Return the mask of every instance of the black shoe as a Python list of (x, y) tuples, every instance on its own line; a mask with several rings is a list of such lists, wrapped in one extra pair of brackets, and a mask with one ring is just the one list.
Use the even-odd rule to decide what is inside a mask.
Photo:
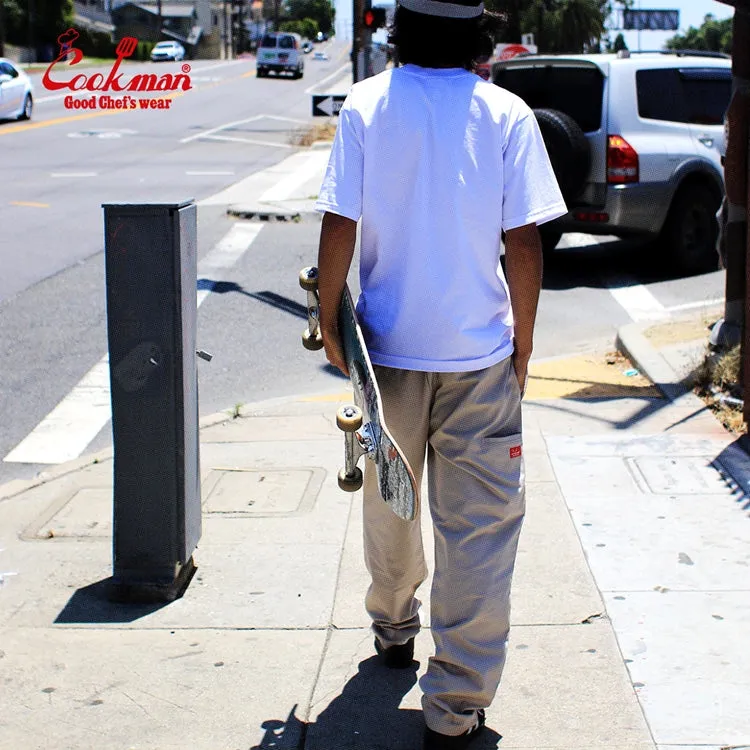
[(434, 731), (427, 727), (424, 734), (423, 750), (463, 750), (480, 735), (485, 723), (485, 710), (479, 709), (477, 713), (477, 723), (470, 729), (458, 736), (445, 735)]
[(376, 637), (375, 642), (375, 649), (377, 653), (381, 658), (383, 664), (390, 669), (405, 669), (410, 667), (413, 661), (414, 647), (414, 638), (412, 637), (405, 643), (384, 648)]

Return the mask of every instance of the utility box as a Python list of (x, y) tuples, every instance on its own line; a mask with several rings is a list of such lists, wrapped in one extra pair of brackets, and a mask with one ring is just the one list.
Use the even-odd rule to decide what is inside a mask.
[(201, 513), (196, 352), (197, 209), (192, 201), (166, 204), (104, 204), (107, 313), (114, 455), (112, 598), (119, 601), (171, 601), (182, 595), (195, 570), (192, 555), (201, 535)]

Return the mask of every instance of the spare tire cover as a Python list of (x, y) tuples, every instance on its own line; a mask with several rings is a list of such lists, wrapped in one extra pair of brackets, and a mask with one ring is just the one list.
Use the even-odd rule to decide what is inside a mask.
[(587, 180), (591, 165), (591, 155), (588, 141), (583, 131), (573, 118), (559, 110), (539, 108), (533, 110), (538, 123), (556, 176), (565, 201), (575, 198), (582, 190)]

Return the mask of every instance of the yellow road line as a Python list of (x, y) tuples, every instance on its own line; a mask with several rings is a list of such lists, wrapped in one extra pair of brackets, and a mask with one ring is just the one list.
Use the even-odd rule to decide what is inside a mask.
[(28, 201), (11, 201), (10, 205), (26, 207), (49, 208), (51, 204)]

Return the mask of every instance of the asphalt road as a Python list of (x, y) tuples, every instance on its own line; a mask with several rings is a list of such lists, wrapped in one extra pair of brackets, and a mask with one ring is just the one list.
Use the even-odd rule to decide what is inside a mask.
[[(303, 80), (255, 79), (253, 61), (203, 61), (191, 63), (192, 90), (174, 98), (168, 109), (108, 112), (65, 109), (63, 96), (45, 92), (36, 78), (37, 104), (32, 124), (0, 123), (0, 383), (0, 459), (9, 455), (107, 354), (102, 203), (206, 199), (251, 174), (266, 169), (295, 152), (295, 136), (312, 125), (310, 91), (318, 85), (327, 92), (346, 62), (346, 50), (329, 44), (330, 61), (308, 60)], [(324, 356), (303, 351), (299, 338), (304, 325), (304, 298), (296, 282), (299, 268), (315, 261), (319, 223), (310, 219), (299, 223), (267, 223), (233, 266), (224, 270), (199, 308), (198, 346), (215, 355), (211, 364), (199, 360), (200, 410), (203, 415), (271, 397), (342, 388), (344, 382), (324, 364)], [(653, 255), (623, 242), (602, 243), (583, 236), (567, 236), (554, 261), (547, 265), (537, 329), (535, 356), (541, 359), (611, 347), (617, 327), (632, 320), (723, 297), (723, 274), (719, 272), (686, 279), (654, 268)], [(198, 208), (199, 259), (204, 258), (237, 226), (218, 204)], [(0, 461), (0, 482), (32, 476), (45, 467), (41, 464)], [(132, 64), (126, 73), (175, 70), (174, 64)], [(89, 453), (111, 443), (109, 424), (84, 449)]]

